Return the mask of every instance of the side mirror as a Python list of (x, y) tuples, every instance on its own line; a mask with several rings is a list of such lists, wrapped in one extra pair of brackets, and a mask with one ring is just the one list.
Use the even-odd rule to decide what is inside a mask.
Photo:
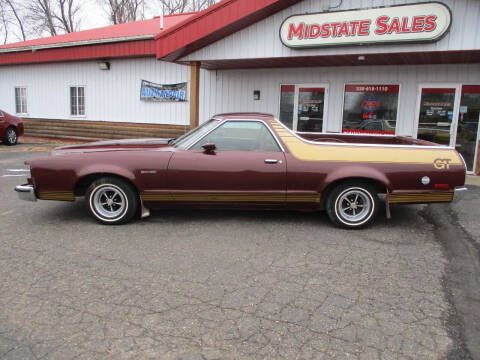
[(205, 149), (206, 152), (211, 152), (215, 150), (216, 148), (215, 144), (213, 143), (206, 143), (202, 145), (203, 149)]

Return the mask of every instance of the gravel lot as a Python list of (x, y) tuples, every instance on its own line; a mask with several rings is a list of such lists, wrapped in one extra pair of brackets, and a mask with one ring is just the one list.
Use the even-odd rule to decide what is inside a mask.
[[(150, 218), (124, 226), (100, 226), (88, 216), (82, 198), (73, 203), (41, 201), (33, 203), (19, 201), (12, 188), (24, 180), (20, 177), (4, 177), (6, 169), (22, 167), (23, 161), (49, 149), (51, 143), (26, 143), (13, 147), (0, 147), (0, 359), (366, 359), (415, 359), (470, 358), (462, 314), (457, 314), (455, 300), (444, 277), (451, 261), (425, 206), (405, 206), (392, 208), (393, 220), (387, 221), (382, 211), (374, 227), (359, 231), (344, 231), (332, 227), (325, 213), (188, 211), (154, 212)], [(439, 206), (440, 215), (454, 208)]]

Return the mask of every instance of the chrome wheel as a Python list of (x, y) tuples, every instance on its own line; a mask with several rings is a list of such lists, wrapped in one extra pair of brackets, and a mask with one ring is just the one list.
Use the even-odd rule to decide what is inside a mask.
[(95, 189), (90, 196), (90, 202), (95, 212), (105, 221), (114, 221), (123, 216), (127, 209), (127, 197), (123, 190), (112, 184), (103, 184)]
[(118, 225), (126, 223), (131, 220), (137, 213), (140, 204), (137, 190), (128, 180), (113, 176), (105, 176), (92, 182), (86, 191), (85, 195), (87, 208), (90, 214), (99, 222), (103, 224), (114, 225)]
[(9, 128), (8, 128), (6, 132), (5, 137), (7, 144), (12, 145), (16, 144), (17, 142), (17, 134), (15, 129), (11, 127)]
[(333, 223), (338, 227), (350, 229), (358, 229), (366, 227), (373, 222), (378, 212), (378, 205), (379, 201), (376, 189), (373, 185), (365, 181), (348, 180), (339, 184), (329, 192), (325, 205), (328, 215)]
[(338, 198), (336, 207), (339, 214), (343, 219), (349, 222), (354, 223), (361, 222), (370, 212), (372, 204), (372, 201), (368, 195), (363, 191), (359, 189), (353, 189), (351, 190), (347, 190)]

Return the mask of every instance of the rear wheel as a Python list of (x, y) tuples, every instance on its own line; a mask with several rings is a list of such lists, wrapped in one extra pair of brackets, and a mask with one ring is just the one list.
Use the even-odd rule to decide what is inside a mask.
[(17, 132), (15, 128), (11, 126), (12, 127), (7, 128), (7, 129), (5, 132), (4, 138), (4, 142), (8, 145), (14, 145), (16, 144), (18, 140), (17, 136)]
[(346, 181), (336, 186), (329, 194), (327, 200), (326, 209), (330, 219), (338, 227), (350, 229), (357, 229), (366, 227), (375, 220), (378, 210), (379, 201), (375, 187), (367, 182)]
[(137, 212), (139, 202), (136, 191), (130, 184), (123, 180), (112, 177), (104, 177), (93, 182), (87, 190), (86, 195), (87, 207), (91, 215), (99, 222), (103, 224), (109, 224), (116, 225), (125, 223), (131, 220)]

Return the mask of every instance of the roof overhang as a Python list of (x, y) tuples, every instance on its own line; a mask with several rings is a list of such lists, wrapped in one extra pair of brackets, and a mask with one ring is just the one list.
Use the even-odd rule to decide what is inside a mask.
[(115, 38), (97, 39), (69, 42), (38, 45), (25, 46), (9, 48), (0, 48), (0, 54), (3, 53), (21, 52), (28, 51), (34, 51), (47, 49), (60, 48), (92, 45), (114, 43), (130, 41), (145, 40), (150, 39), (154, 39), (154, 35), (139, 35), (141, 36), (121, 37)]
[(302, 0), (257, 0), (253, 1), (237, 0), (223, 0), (164, 32), (160, 32), (155, 38), (157, 50), (157, 58), (166, 61), (175, 61), (193, 52), (255, 23), (275, 13), (301, 1)]
[(201, 67), (208, 70), (233, 69), (273, 68), (304, 67), (345, 66), (391, 65), (410, 65), (433, 64), (457, 64), (480, 63), (480, 50), (463, 50), (461, 51), (443, 51), (421, 52), (413, 52), (366, 54), (361, 53), (344, 55), (312, 56), (284, 57), (280, 58), (235, 59), (227, 59), (205, 60), (201, 62)]
[(26, 50), (13, 52), (7, 52), (0, 54), (0, 66), (4, 65), (33, 64), (70, 61), (80, 61), (102, 59), (123, 58), (155, 56), (155, 42), (151, 36), (149, 39), (118, 42), (105, 42), (88, 44), (66, 47), (55, 47), (39, 49), (30, 48)]

